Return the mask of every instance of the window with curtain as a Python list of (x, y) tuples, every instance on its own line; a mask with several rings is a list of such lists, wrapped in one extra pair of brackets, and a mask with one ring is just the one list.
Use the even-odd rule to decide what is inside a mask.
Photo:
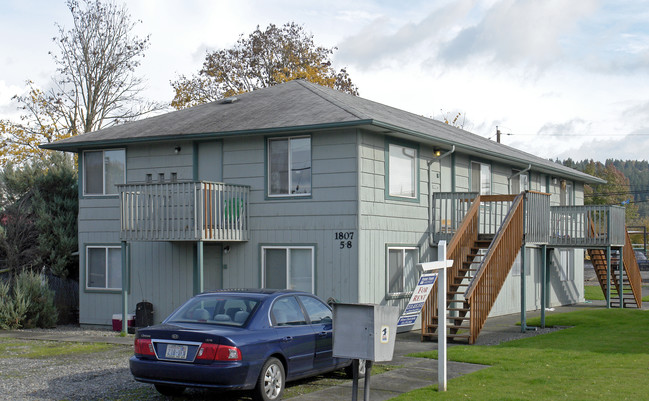
[(394, 197), (413, 198), (417, 198), (417, 149), (403, 145), (391, 143), (388, 146), (388, 195)]

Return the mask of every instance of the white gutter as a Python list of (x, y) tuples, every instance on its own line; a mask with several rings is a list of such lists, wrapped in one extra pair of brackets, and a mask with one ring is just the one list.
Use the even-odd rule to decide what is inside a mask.
[(507, 178), (508, 182), (508, 193), (512, 194), (511, 193), (511, 180), (516, 177), (531, 170), (531, 164), (529, 164), (527, 168), (523, 170), (518, 172)]

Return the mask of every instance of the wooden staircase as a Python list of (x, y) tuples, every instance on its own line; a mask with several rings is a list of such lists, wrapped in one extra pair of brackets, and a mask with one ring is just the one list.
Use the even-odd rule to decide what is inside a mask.
[[(478, 196), (469, 210), (465, 218), (447, 247), (447, 257), (455, 262), (447, 271), (447, 338), (453, 341), (466, 341), (470, 344), (474, 344), (509, 272), (523, 241), (523, 196), (501, 195), (503, 196)], [(496, 235), (479, 235), (478, 210), (482, 202), (511, 202), (511, 206)], [(422, 312), (422, 338), (432, 339), (437, 338), (437, 330), (439, 323), (437, 312), (437, 283), (433, 288)]]
[[(611, 268), (610, 281), (608, 280), (607, 273), (608, 268), (607, 264), (606, 251), (602, 249), (588, 249), (588, 253), (592, 263), (601, 288), (606, 298), (607, 286), (611, 288), (610, 295), (611, 293), (610, 305), (619, 307), (621, 301), (624, 308), (631, 307), (638, 308), (642, 308), (642, 296), (641, 291), (642, 285), (640, 273), (628, 232), (627, 230), (626, 235), (625, 245), (623, 249), (622, 261), (623, 268), (622, 273), (622, 291), (620, 287), (619, 275), (620, 263), (619, 251), (614, 255), (611, 256)], [(622, 300), (620, 300), (620, 293), (622, 293)]]
[[(447, 325), (449, 332), (446, 337), (455, 341), (463, 339), (470, 340), (470, 314), (471, 308), (469, 303), (464, 297), (465, 292), (469, 286), (481, 263), (492, 240), (493, 236), (480, 238), (474, 242), (459, 269), (455, 270), (454, 274), (449, 283), (447, 294), (447, 301), (448, 321), (453, 323)], [(439, 323), (438, 317), (435, 316), (430, 324), (428, 324), (429, 337), (436, 337), (437, 328)]]

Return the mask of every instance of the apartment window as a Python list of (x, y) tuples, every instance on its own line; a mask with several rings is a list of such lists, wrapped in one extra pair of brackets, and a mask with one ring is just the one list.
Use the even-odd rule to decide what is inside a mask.
[(114, 195), (118, 194), (117, 184), (125, 184), (125, 149), (117, 149), (115, 150), (91, 151), (87, 151), (83, 153), (84, 189), (84, 195)]
[(413, 147), (400, 144), (388, 143), (388, 181), (387, 185), (388, 191), (388, 196), (393, 197), (416, 199), (418, 194), (417, 153), (417, 149)]
[(100, 289), (121, 290), (122, 286), (121, 246), (88, 246), (86, 249), (86, 288), (91, 289)]
[(574, 250), (567, 249), (559, 250), (559, 259), (560, 267), (559, 265), (560, 277), (560, 281), (568, 281), (574, 279)]
[(268, 139), (268, 196), (307, 196), (311, 195), (311, 137), (291, 137), (289, 138), (274, 138)]
[(286, 247), (276, 246), (268, 247), (262, 247), (262, 280), (264, 288), (284, 289), (285, 288), (304, 291), (314, 293), (314, 246), (308, 246)]
[(393, 296), (406, 295), (413, 291), (416, 285), (418, 278), (418, 273), (416, 267), (418, 260), (418, 248), (414, 247), (388, 247), (388, 273), (388, 294)]
[(529, 190), (529, 177), (526, 173), (518, 174), (520, 170), (512, 170), (512, 175), (516, 175), (511, 178), (510, 186), (511, 184), (511, 194), (518, 194), (524, 191)]
[(487, 164), (478, 162), (471, 162), (471, 188), (472, 192), (477, 192), (481, 195), (491, 195), (491, 166)]

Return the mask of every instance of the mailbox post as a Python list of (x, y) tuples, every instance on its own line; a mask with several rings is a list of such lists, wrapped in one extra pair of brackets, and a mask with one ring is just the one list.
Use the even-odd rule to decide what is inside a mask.
[(354, 377), (352, 392), (352, 400), (357, 401), (358, 385), (358, 376), (357, 372), (359, 360), (362, 359), (366, 361), (366, 369), (364, 387), (364, 400), (369, 401), (371, 368), (374, 361), (379, 362), (392, 360), (397, 330), (398, 308), (394, 307), (371, 304), (355, 304), (335, 303), (333, 307), (333, 357), (353, 359)]

